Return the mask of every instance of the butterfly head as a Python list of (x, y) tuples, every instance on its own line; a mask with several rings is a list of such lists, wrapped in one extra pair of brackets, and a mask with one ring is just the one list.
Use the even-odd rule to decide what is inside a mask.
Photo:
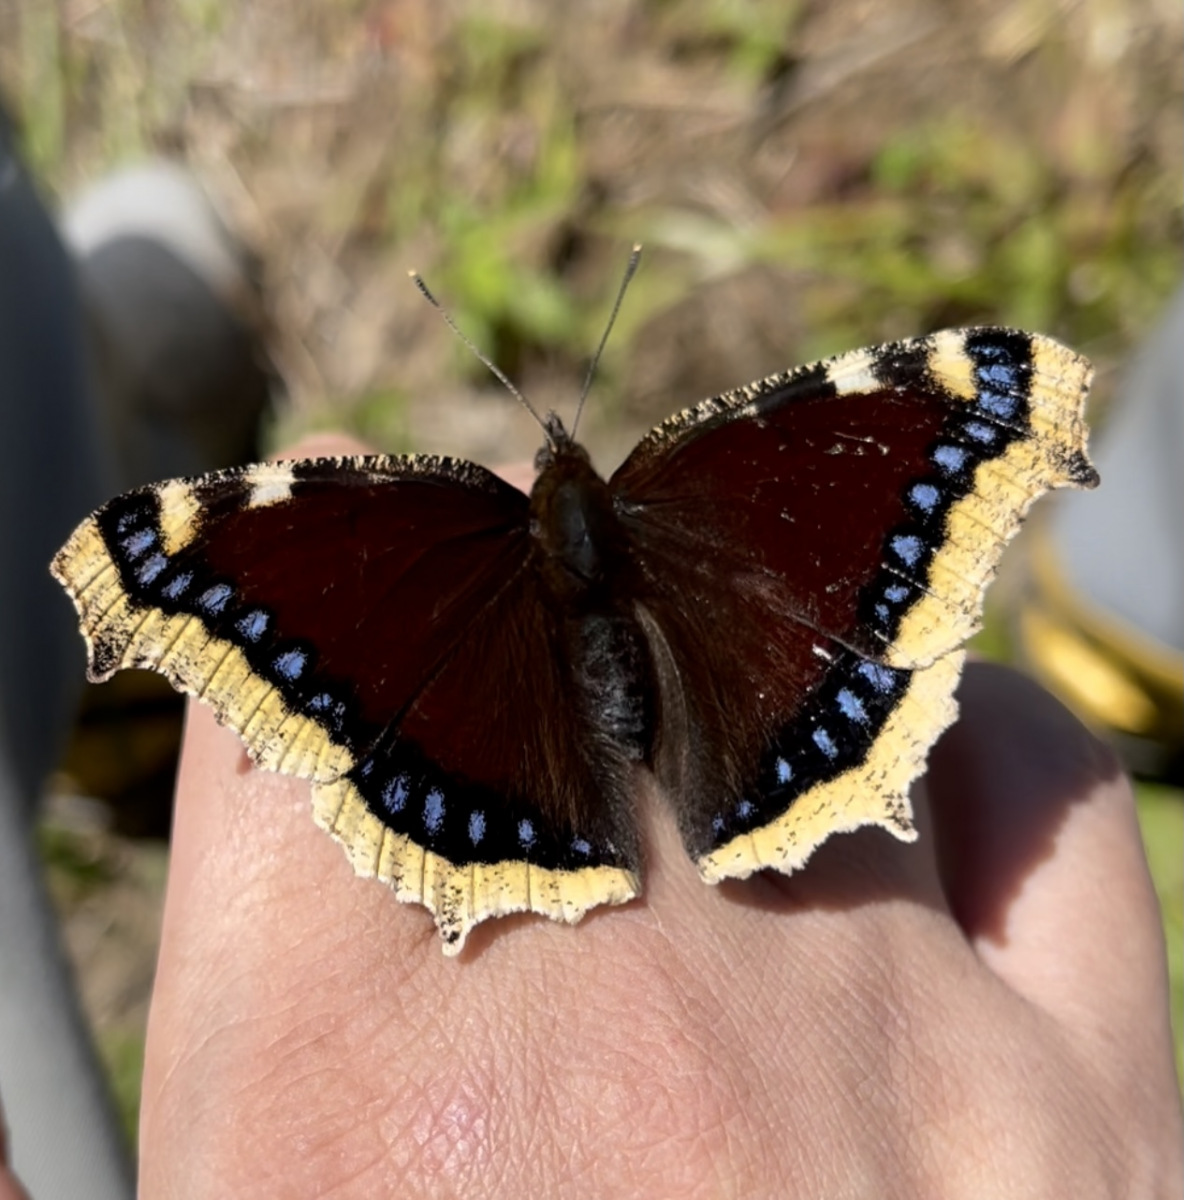
[(535, 470), (541, 473), (563, 458), (574, 457), (588, 463), (588, 455), (566, 430), (559, 415), (551, 410), (542, 423), (544, 432), (545, 440), (543, 445), (535, 455)]

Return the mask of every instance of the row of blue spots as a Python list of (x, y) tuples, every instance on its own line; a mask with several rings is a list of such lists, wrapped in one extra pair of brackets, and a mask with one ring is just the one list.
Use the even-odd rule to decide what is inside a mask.
[[(1005, 418), (1014, 414), (1023, 394), (1022, 365), (1017, 364), (1014, 351), (1006, 347), (986, 345), (973, 348), (980, 396), (979, 406), (985, 417)], [(969, 483), (967, 474), (982, 455), (997, 447), (1006, 434), (1004, 429), (988, 420), (971, 418), (950, 431), (950, 437), (963, 436), (971, 445), (961, 445), (954, 441), (941, 441), (930, 450), (930, 458), (942, 475), (952, 480), (958, 492)], [(932, 520), (949, 499), (941, 483), (922, 479), (909, 484), (904, 497), (922, 519)], [(926, 539), (907, 529), (889, 534), (886, 550), (907, 570), (912, 571), (920, 566), (926, 549)], [(887, 633), (896, 609), (912, 598), (914, 591), (899, 582), (883, 586), (879, 594), (871, 597), (872, 611)], [(997, 396), (990, 389), (999, 387), (1011, 389), (1013, 394)]]
[(155, 528), (142, 526), (143, 521), (152, 519), (151, 514), (144, 510), (138, 509), (122, 516), (117, 523), (117, 531), (121, 534), (119, 548), (126, 562), (133, 565), (135, 578), (141, 587), (149, 587), (169, 565), (167, 556), (158, 550), (148, 555), (158, 545), (159, 537)]
[(962, 432), (972, 440), (985, 446), (989, 446), (996, 441), (1000, 433), (999, 427), (982, 421), (969, 420), (962, 427)]
[[(870, 660), (859, 659), (852, 672), (849, 658), (837, 668), (849, 682), (837, 689), (827, 707), (833, 707), (857, 732), (853, 735), (837, 735), (823, 718), (809, 730), (809, 742), (830, 765), (842, 759), (844, 749), (869, 742), (874, 735), (871, 705), (879, 706), (900, 692), (909, 674)], [(751, 818), (759, 816), (757, 807), (750, 798), (743, 798), (728, 812), (720, 812), (712, 817), (711, 828), (716, 837), (724, 837), (736, 823), (749, 824)], [(791, 752), (777, 754), (774, 760), (772, 790), (790, 785), (796, 777)], [(859, 687), (869, 689), (874, 695), (860, 694)]]
[[(840, 714), (849, 722), (857, 726), (870, 727), (871, 721), (865, 702), (850, 686), (839, 687), (834, 699), (834, 704)], [(900, 673), (876, 663), (864, 660), (856, 670), (856, 677), (864, 680), (883, 696), (897, 689)], [(817, 725), (811, 735), (812, 741), (825, 757), (832, 761), (838, 758), (841, 752), (840, 743), (825, 725)]]
[(1019, 366), (1012, 361), (1002, 361), (1002, 357), (1011, 358), (1002, 348), (996, 349), (984, 347), (979, 350), (979, 358), (988, 360), (977, 363), (975, 374), (978, 387), (977, 407), (995, 417), (1003, 420), (1014, 418), (1018, 410), (1023, 391)]
[[(408, 772), (402, 772), (386, 780), (378, 790), (380, 802), (390, 817), (398, 816), (406, 812), (412, 791), (412, 781)], [(446, 793), (438, 786), (431, 786), (424, 792), (420, 814), (424, 830), (430, 835), (437, 836), (444, 830), (447, 813)], [(485, 839), (488, 832), (488, 820), (484, 809), (473, 809), (468, 816), (466, 830), (469, 842), (476, 849)], [(516, 832), (518, 846), (525, 853), (536, 845), (538, 839), (534, 824), (529, 818), (522, 818), (517, 821)], [(592, 844), (585, 839), (578, 837), (572, 841), (571, 849), (581, 857), (588, 858), (592, 852)], [(359, 775), (367, 779), (373, 774), (374, 762), (368, 758), (359, 768)]]
[(247, 642), (258, 643), (268, 630), (271, 618), (270, 613), (262, 608), (254, 608), (241, 615), (235, 622), (235, 628)]
[[(930, 449), (930, 460), (959, 493), (969, 482), (967, 474), (982, 455), (998, 445), (1005, 430), (986, 419), (970, 418), (948, 432), (952, 439), (963, 435), (970, 445), (962, 445), (954, 441), (941, 441)], [(1014, 395), (995, 396), (990, 388), (1010, 388), (1022, 393), (1021, 367), (1016, 363), (1014, 350), (1004, 346), (987, 345), (968, 348), (975, 360), (981, 411), (985, 417), (1005, 417), (1014, 413), (1017, 400)], [(921, 479), (912, 481), (907, 487), (904, 498), (922, 520), (932, 521), (951, 499), (940, 481)], [(921, 566), (927, 547), (925, 535), (899, 528), (887, 538), (886, 552), (895, 558), (899, 566), (911, 573)], [(912, 599), (916, 589), (900, 582), (881, 584), (878, 594), (869, 597), (874, 615), (886, 636), (890, 631), (895, 611)]]
[(883, 589), (880, 600), (875, 603), (874, 610), (877, 617), (886, 625), (891, 617), (891, 606), (898, 606), (910, 599), (913, 594), (913, 586), (899, 581), (887, 584)]
[(965, 447), (944, 443), (937, 446), (932, 453), (932, 459), (943, 472), (953, 475), (961, 474), (965, 467), (970, 456), (969, 452)]
[(308, 653), (296, 647), (282, 651), (272, 659), (273, 670), (284, 679), (289, 682), (295, 682), (306, 670), (309, 660)]
[[(159, 548), (160, 534), (154, 523), (157, 518), (150, 504), (145, 503), (117, 518), (115, 546), (132, 568), (139, 586), (147, 588), (161, 578), (174, 561)], [(285, 684), (296, 684), (312, 666), (312, 657), (308, 650), (290, 644), (274, 647), (269, 664), (272, 674)], [(271, 632), (273, 615), (265, 608), (255, 607), (236, 615), (233, 626), (235, 636), (244, 646), (261, 646)], [(209, 619), (222, 618), (236, 598), (235, 590), (229, 582), (217, 581), (206, 586), (190, 604), (195, 615)], [(304, 707), (333, 732), (341, 733), (347, 717), (347, 704), (326, 691), (310, 697)], [(177, 570), (159, 584), (159, 596), (166, 602), (179, 605), (194, 586), (197, 576), (194, 570), (187, 567)]]
[(229, 604), (234, 594), (231, 586), (223, 581), (209, 586), (198, 598), (196, 602), (197, 608), (208, 615), (216, 617), (221, 615)]
[[(882, 696), (889, 695), (898, 689), (903, 673), (868, 660), (862, 660), (856, 669), (854, 678), (863, 680)], [(870, 727), (871, 721), (866, 704), (851, 686), (839, 687), (834, 698), (835, 707), (846, 720), (857, 726)], [(825, 757), (832, 761), (840, 756), (840, 743), (825, 725), (817, 725), (811, 735), (812, 741)]]
[(878, 692), (882, 695), (888, 695), (897, 690), (905, 673), (869, 660), (863, 660), (856, 670), (857, 675), (863, 678)]
[(910, 499), (913, 504), (927, 514), (931, 514), (937, 507), (941, 499), (940, 489), (934, 484), (927, 482), (919, 482), (912, 485), (908, 494)]
[[(864, 704), (850, 688), (844, 687), (839, 689), (834, 699), (835, 706), (847, 720), (865, 726), (868, 722), (868, 716)], [(820, 752), (829, 760), (833, 760), (840, 755), (840, 745), (827, 727), (819, 724), (811, 733), (811, 739)]]
[(889, 544), (891, 549), (902, 562), (910, 568), (916, 565), (920, 559), (924, 548), (921, 538), (914, 534), (896, 534), (891, 539)]
[[(407, 773), (400, 773), (385, 781), (379, 791), (380, 800), (389, 815), (396, 816), (404, 812), (411, 794), (411, 781)], [(445, 796), (439, 788), (433, 786), (424, 795), (422, 813), (422, 819), (425, 829), (432, 834), (438, 833), (443, 826), (446, 813)], [(475, 845), (483, 836), (485, 829), (484, 816), (475, 812), (470, 820), (469, 830)], [(365, 777), (371, 773), (372, 763), (368, 760), (363, 766), (360, 773)]]

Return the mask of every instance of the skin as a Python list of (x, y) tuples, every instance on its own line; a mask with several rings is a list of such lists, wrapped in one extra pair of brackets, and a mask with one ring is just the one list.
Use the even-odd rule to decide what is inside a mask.
[[(1110, 752), (1045, 692), (1012, 670), (971, 663), (960, 691), (963, 718), (941, 740), (914, 797), (922, 837), (908, 846), (875, 829), (832, 839), (801, 873), (709, 888), (700, 882), (656, 796), (641, 805), (648, 857), (643, 899), (623, 908), (597, 911), (575, 929), (527, 916), (482, 924), (459, 960), (444, 959), (425, 910), (396, 904), (383, 886), (355, 878), (340, 850), (312, 824), (307, 784), (250, 768), (239, 741), (200, 706), (191, 707), (181, 766), (160, 960), (149, 1027), (141, 1125), (141, 1197), (565, 1196), (1042, 1197), (1179, 1196), (1184, 1176), (1179, 1092), (1173, 1071), (1162, 933), (1127, 782)], [(301, 453), (343, 451), (322, 441)]]

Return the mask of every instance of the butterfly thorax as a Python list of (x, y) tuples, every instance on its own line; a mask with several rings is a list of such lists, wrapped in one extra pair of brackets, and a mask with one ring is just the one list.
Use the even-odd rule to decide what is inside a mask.
[(544, 557), (543, 572), (557, 595), (569, 599), (611, 587), (614, 565), (622, 558), (624, 535), (614, 511), (608, 486), (591, 465), (586, 450), (565, 436), (565, 441), (549, 446), (541, 457), (543, 465), (532, 489), (530, 502), (531, 532)]

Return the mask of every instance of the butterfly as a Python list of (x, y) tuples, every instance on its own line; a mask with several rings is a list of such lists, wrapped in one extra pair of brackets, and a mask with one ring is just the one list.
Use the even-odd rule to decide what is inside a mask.
[(431, 910), (447, 954), (456, 954), (482, 920), (525, 909), (565, 922), (640, 894), (641, 849), (634, 803), (646, 771), (673, 809), (685, 848), (706, 882), (799, 868), (829, 835), (871, 824), (913, 840), (909, 790), (937, 736), (953, 721), (965, 639), (980, 626), (983, 592), (1030, 504), (1049, 487), (1095, 487), (1082, 413), (1091, 373), (1088, 362), (1054, 340), (1013, 330), (980, 327), (890, 343), (768, 377), (675, 414), (644, 437), (607, 481), (552, 413), (529, 496), (474, 463), (436, 456), (360, 456), (258, 464), (141, 488), (112, 500), (78, 526), (51, 566), (78, 609), (93, 681), (126, 667), (148, 667), (212, 707), (261, 767), (309, 780), (315, 821), (342, 844), (356, 872), (389, 883), (397, 898)]

